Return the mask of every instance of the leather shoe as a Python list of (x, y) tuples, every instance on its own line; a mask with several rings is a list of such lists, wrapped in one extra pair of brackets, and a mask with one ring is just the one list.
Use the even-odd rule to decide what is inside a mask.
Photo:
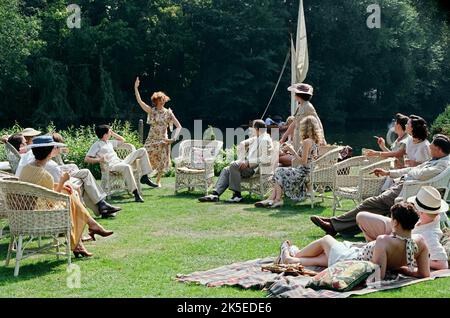
[(337, 235), (337, 231), (333, 228), (333, 226), (330, 221), (329, 223), (320, 217), (316, 216), (312, 216), (310, 219), (315, 225), (319, 227), (326, 232), (326, 234), (330, 235), (330, 236), (334, 237)]

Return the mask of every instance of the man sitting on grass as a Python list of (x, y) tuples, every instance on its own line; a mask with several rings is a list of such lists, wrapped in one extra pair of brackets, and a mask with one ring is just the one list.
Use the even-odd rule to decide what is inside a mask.
[(349, 235), (361, 232), (356, 222), (356, 218), (359, 213), (364, 211), (381, 215), (389, 215), (389, 210), (394, 204), (395, 200), (400, 194), (403, 188), (404, 181), (413, 180), (424, 181), (432, 179), (445, 171), (450, 164), (449, 156), (450, 152), (450, 140), (447, 136), (441, 135), (436, 135), (429, 147), (432, 155), (433, 159), (422, 164), (416, 167), (387, 171), (382, 169), (375, 169), (374, 172), (376, 176), (384, 176), (394, 178), (401, 178), (400, 181), (384, 192), (380, 196), (371, 197), (365, 200), (354, 209), (338, 217), (326, 218), (315, 216), (311, 216), (311, 221), (316, 225), (323, 229), (328, 235), (335, 236), (339, 233)]
[[(146, 150), (142, 148), (135, 151), (129, 155), (123, 160), (120, 159), (114, 149), (125, 142), (124, 138), (111, 130), (108, 125), (101, 125), (95, 127), (95, 132), (99, 140), (92, 145), (85, 158), (85, 162), (91, 164), (103, 164), (108, 165), (111, 171), (122, 173), (129, 191), (134, 195), (136, 202), (144, 203), (144, 200), (138, 191), (137, 182), (140, 182), (154, 188), (158, 187), (158, 185), (152, 182), (148, 176), (152, 171), (148, 155)], [(135, 180), (132, 165), (136, 163), (138, 159), (139, 161), (141, 176), (140, 180)], [(115, 140), (110, 140), (111, 136)]]
[(253, 124), (254, 136), (242, 142), (240, 146), (246, 148), (247, 152), (245, 160), (232, 162), (229, 167), (226, 167), (221, 173), (214, 190), (211, 195), (206, 196), (199, 199), (200, 202), (218, 202), (221, 195), (229, 188), (233, 191), (233, 195), (231, 200), (226, 201), (230, 203), (238, 203), (242, 201), (241, 188), (241, 182), (242, 178), (249, 178), (255, 174), (258, 169), (264, 169), (267, 167), (271, 169), (270, 165), (272, 161), (272, 156), (273, 146), (271, 137), (266, 131), (266, 126), (263, 120), (255, 120)]

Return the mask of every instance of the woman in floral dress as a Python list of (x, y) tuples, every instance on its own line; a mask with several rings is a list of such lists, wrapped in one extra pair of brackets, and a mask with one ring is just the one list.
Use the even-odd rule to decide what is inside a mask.
[[(145, 147), (148, 153), (152, 168), (157, 171), (157, 183), (160, 188), (161, 186), (161, 176), (170, 169), (170, 147), (177, 139), (180, 133), (181, 125), (169, 107), (169, 109), (165, 108), (165, 104), (171, 99), (162, 92), (157, 92), (152, 95), (151, 99), (155, 107), (151, 107), (142, 101), (139, 91), (140, 82), (138, 77), (135, 83), (135, 92), (136, 98), (140, 106), (148, 115), (147, 123), (150, 125), (150, 129), (148, 137), (145, 143)], [(173, 126), (174, 124), (177, 128), (170, 140), (168, 137), (168, 128)]]
[(282, 198), (284, 194), (293, 200), (297, 201), (301, 201), (305, 199), (307, 191), (307, 182), (309, 175), (311, 162), (317, 157), (318, 151), (318, 146), (321, 142), (320, 127), (316, 118), (312, 116), (308, 116), (301, 121), (300, 139), (303, 140), (297, 152), (290, 144), (285, 144), (284, 149), (295, 155), (291, 167), (285, 168), (277, 168), (273, 177), (274, 187), (271, 197), (267, 200), (255, 203), (255, 207), (269, 207), (273, 208), (282, 206), (283, 202)]

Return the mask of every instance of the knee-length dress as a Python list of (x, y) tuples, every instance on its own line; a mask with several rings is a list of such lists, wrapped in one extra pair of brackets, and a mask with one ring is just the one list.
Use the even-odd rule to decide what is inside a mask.
[(152, 168), (159, 173), (163, 173), (169, 170), (170, 166), (170, 145), (165, 144), (163, 140), (168, 139), (167, 129), (174, 123), (174, 116), (172, 110), (164, 108), (160, 110), (151, 107), (151, 111), (148, 115), (147, 123), (150, 125), (150, 129), (148, 137), (145, 143), (145, 149), (147, 150)]
[[(310, 152), (308, 156), (307, 164), (303, 166), (283, 168), (277, 168), (273, 178), (273, 182), (277, 183), (283, 190), (284, 194), (291, 199), (297, 201), (301, 201), (306, 198), (307, 190), (306, 184), (309, 176), (310, 170), (310, 165), (313, 160), (317, 157), (318, 150), (318, 146), (314, 143), (311, 148)], [(297, 153), (302, 154), (302, 145)]]

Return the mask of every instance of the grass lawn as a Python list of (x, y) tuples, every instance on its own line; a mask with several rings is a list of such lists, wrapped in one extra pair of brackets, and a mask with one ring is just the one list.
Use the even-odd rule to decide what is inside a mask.
[[(71, 289), (67, 287), (68, 274), (65, 260), (57, 260), (52, 256), (37, 256), (23, 261), (18, 279), (13, 277), (13, 261), (8, 268), (0, 266), (0, 297), (192, 297), (240, 297), (251, 298), (266, 297), (266, 293), (258, 290), (244, 290), (237, 288), (209, 288), (175, 282), (174, 277), (179, 273), (187, 274), (196, 271), (210, 269), (235, 262), (276, 255), (281, 241), (288, 238), (301, 247), (322, 236), (323, 232), (309, 221), (309, 217), (314, 214), (328, 216), (332, 214), (329, 200), (312, 210), (308, 204), (288, 205), (280, 210), (255, 209), (252, 204), (254, 200), (250, 199), (244, 204), (236, 205), (200, 203), (195, 199), (200, 195), (182, 194), (175, 197), (173, 193), (173, 178), (163, 179), (164, 189), (144, 190), (145, 204), (135, 204), (126, 196), (115, 202), (124, 208), (116, 219), (99, 221), (108, 229), (114, 230), (115, 234), (108, 238), (99, 238), (97, 242), (86, 244), (88, 250), (96, 254), (92, 259), (74, 259), (73, 263), (79, 266), (81, 271), (81, 289)], [(434, 281), (391, 291), (372, 294), (367, 297), (450, 297), (450, 279), (439, 279)], [(0, 262), (5, 262), (8, 239), (1, 239), (0, 244)], [(223, 198), (229, 198), (229, 192)]]

